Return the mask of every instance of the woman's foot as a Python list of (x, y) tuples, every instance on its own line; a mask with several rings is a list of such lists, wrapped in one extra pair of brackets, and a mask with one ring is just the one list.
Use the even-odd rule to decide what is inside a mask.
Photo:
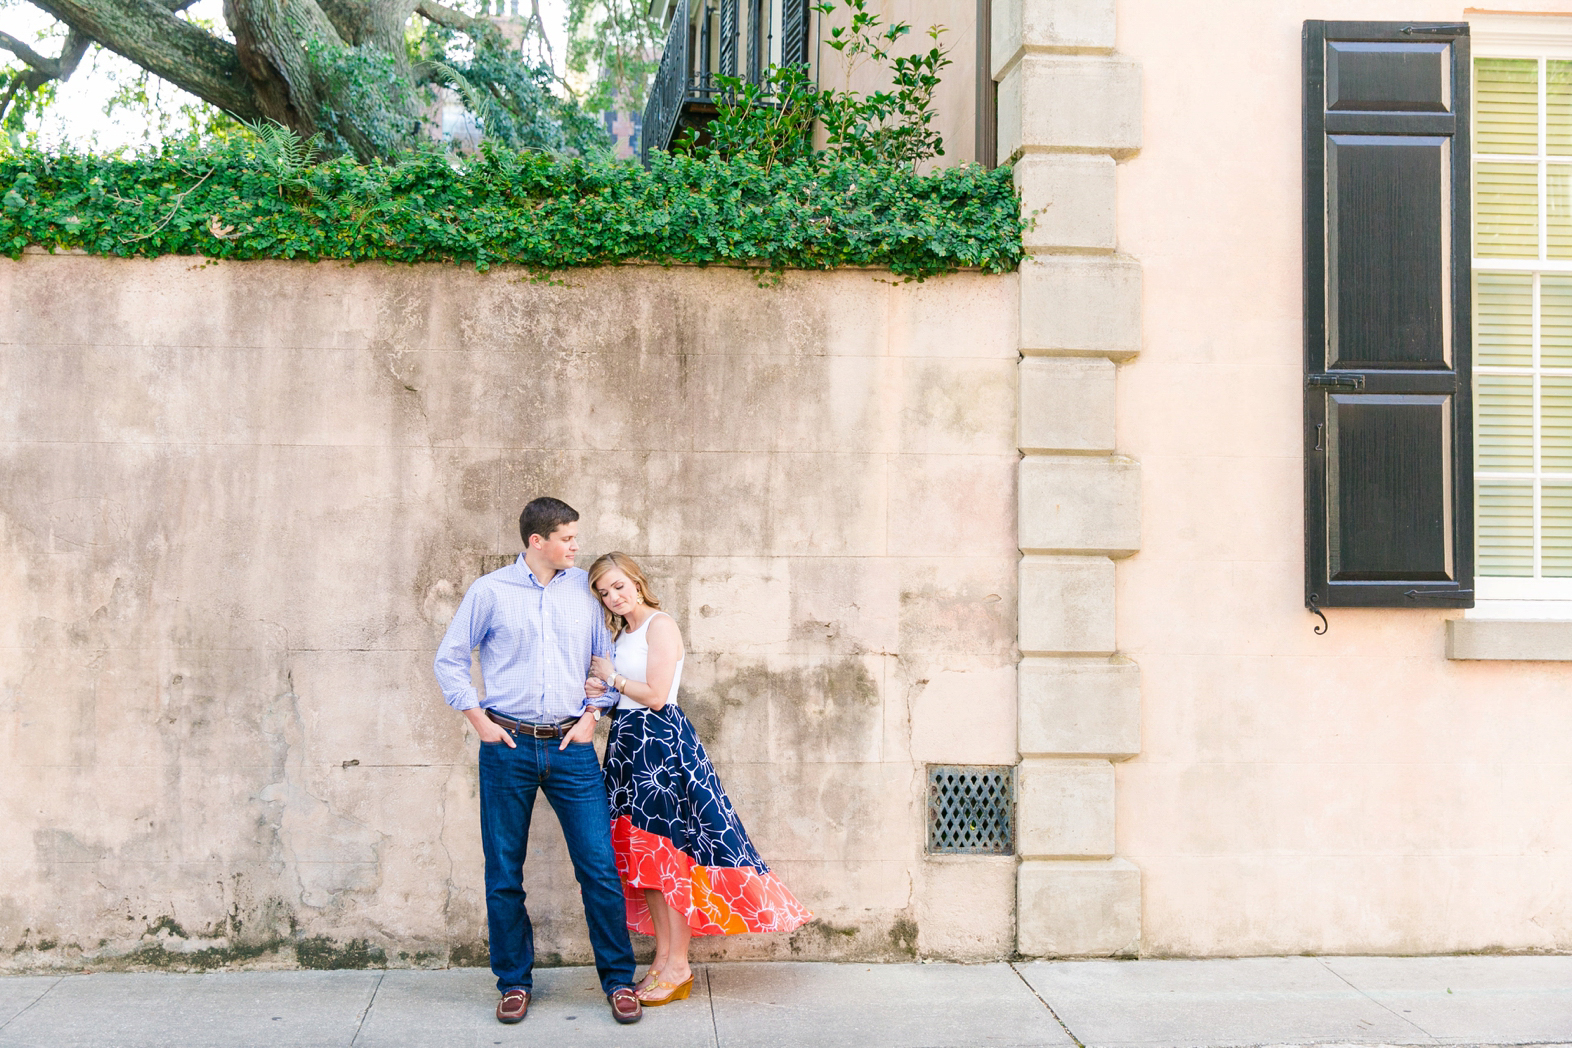
[(693, 984), (693, 977), (691, 972), (682, 980), (663, 974), (657, 982), (637, 994), (640, 1001), (647, 1007), (656, 1007), (689, 998)]
[(644, 976), (635, 984), (634, 988), (636, 993), (640, 993), (648, 988), (658, 982), (660, 973), (657, 965), (652, 963), (647, 970)]

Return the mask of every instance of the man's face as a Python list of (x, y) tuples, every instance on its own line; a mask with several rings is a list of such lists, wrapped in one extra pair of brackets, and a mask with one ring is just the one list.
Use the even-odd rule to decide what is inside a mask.
[(578, 550), (577, 536), (578, 522), (573, 522), (558, 527), (549, 537), (543, 538), (538, 535), (532, 535), (530, 539), (531, 545), (537, 549), (549, 567), (556, 571), (561, 571), (573, 567)]

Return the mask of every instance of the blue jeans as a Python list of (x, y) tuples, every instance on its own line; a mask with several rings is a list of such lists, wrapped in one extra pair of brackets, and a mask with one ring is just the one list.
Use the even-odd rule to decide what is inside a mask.
[(624, 897), (611, 843), (609, 809), (601, 769), (592, 744), (569, 744), (565, 752), (558, 749), (560, 742), (519, 736), (513, 749), (504, 743), (482, 744), (479, 757), (480, 806), (491, 966), (500, 992), (533, 986), (534, 940), (521, 879), (536, 791), (544, 792), (561, 825), (581, 892), (598, 974), (605, 993), (634, 983), (635, 961), (627, 927)]

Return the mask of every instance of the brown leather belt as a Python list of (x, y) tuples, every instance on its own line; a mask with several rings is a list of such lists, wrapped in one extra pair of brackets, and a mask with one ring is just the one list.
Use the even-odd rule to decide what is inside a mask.
[(557, 724), (532, 724), (513, 720), (487, 709), (485, 713), (488, 718), (515, 736), (523, 735), (539, 739), (558, 739), (564, 736), (578, 721), (572, 720)]

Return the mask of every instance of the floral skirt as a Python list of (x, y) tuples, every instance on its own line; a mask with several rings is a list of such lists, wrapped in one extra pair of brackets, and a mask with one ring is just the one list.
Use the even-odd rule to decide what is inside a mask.
[(646, 935), (654, 932), (644, 890), (657, 889), (677, 912), (685, 914), (693, 935), (792, 931), (813, 917), (772, 873), (755, 850), (689, 720), (676, 705), (668, 705), (659, 711), (617, 711), (611, 725), (604, 774), (611, 806), (613, 847), (625, 894), (628, 928)]

